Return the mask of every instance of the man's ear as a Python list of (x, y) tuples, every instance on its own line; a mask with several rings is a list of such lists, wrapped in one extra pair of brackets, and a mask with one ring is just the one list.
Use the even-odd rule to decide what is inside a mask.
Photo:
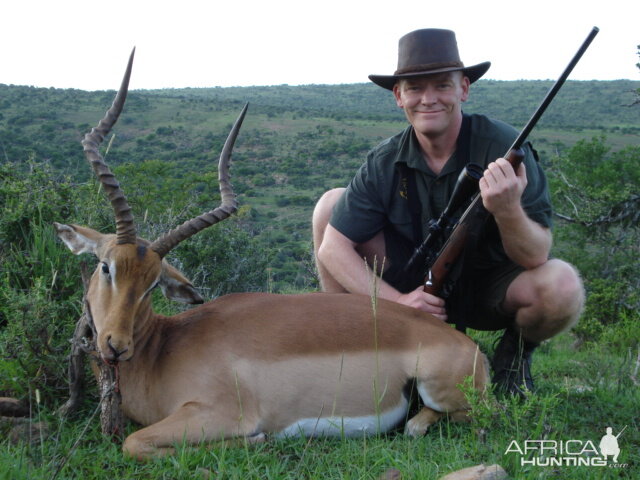
[(396, 82), (393, 88), (393, 92), (396, 103), (399, 108), (404, 108), (403, 102), (401, 96), (401, 82), (399, 81), (397, 82)]
[(461, 101), (464, 102), (468, 100), (470, 88), (470, 81), (468, 77), (466, 76), (462, 76), (460, 85), (462, 89)]
[(97, 256), (96, 251), (99, 245), (106, 236), (92, 229), (75, 225), (60, 224), (54, 221), (54, 226), (58, 236), (73, 253), (77, 255), (84, 253), (92, 253)]
[(183, 303), (192, 304), (199, 304), (204, 303), (204, 300), (198, 293), (191, 283), (175, 268), (163, 259), (162, 264), (162, 272), (160, 277), (159, 284), (164, 295), (169, 299)]

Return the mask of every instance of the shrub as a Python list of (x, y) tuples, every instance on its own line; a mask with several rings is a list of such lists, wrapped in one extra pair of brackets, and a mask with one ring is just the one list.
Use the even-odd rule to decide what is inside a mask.
[(49, 165), (30, 163), (28, 169), (22, 171), (14, 164), (0, 166), (0, 196), (2, 211), (0, 226), (0, 240), (2, 247), (0, 258), (0, 394), (24, 396), (37, 388), (45, 394), (45, 398), (53, 398), (62, 390), (66, 389), (66, 358), (68, 351), (68, 342), (79, 314), (81, 294), (79, 267), (57, 241), (51, 222), (67, 220), (71, 212), (70, 205), (75, 205), (76, 188), (65, 178), (53, 175)]

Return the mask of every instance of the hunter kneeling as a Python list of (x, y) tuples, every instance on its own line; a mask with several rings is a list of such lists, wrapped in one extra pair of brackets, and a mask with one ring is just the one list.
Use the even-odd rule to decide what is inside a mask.
[[(582, 282), (572, 266), (558, 259), (549, 259), (551, 244), (551, 208), (546, 178), (537, 160), (537, 154), (529, 143), (524, 144), (524, 160), (515, 171), (507, 160), (502, 157), (517, 136), (517, 131), (506, 124), (481, 115), (463, 115), (462, 105), (469, 97), (470, 85), (487, 72), (491, 62), (465, 67), (459, 57), (455, 34), (450, 30), (424, 29), (409, 33), (400, 39), (397, 71), (392, 75), (370, 75), (370, 79), (379, 86), (392, 91), (398, 106), (403, 109), (410, 125), (402, 132), (384, 141), (373, 149), (347, 188), (328, 191), (318, 202), (313, 217), (314, 248), (322, 287), (325, 292), (369, 293), (369, 268), (375, 268), (381, 277), (379, 297), (417, 308), (464, 329), (505, 330), (493, 357), (494, 382), (498, 389), (520, 395), (533, 389), (530, 367), (532, 351), (542, 342), (570, 327), (577, 321), (584, 302)], [(415, 249), (429, 232), (429, 225), (446, 207), (460, 172), (471, 162), (481, 165), (484, 171), (479, 186), (483, 206), (492, 216), (467, 248), (458, 271), (443, 295), (433, 295), (423, 291), (424, 271), (408, 276), (404, 268)], [(463, 205), (453, 216), (462, 214), (467, 205)]]

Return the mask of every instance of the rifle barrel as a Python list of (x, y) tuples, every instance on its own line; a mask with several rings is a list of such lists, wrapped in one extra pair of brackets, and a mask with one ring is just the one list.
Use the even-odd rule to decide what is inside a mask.
[[(488, 214), (482, 205), (480, 193), (477, 192), (442, 247), (435, 260), (429, 267), (424, 286), (424, 291), (437, 295), (439, 288), (443, 283), (445, 279), (439, 277), (442, 275), (447, 276), (449, 270), (458, 257), (466, 240), (468, 228), (467, 221), (475, 217), (481, 219)], [(599, 28), (594, 26), (591, 31), (558, 79), (546, 95), (541, 103), (504, 156), (512, 165), (515, 170), (524, 157), (520, 150), (526, 139), (558, 92), (599, 31)], [(447, 268), (441, 268), (443, 262)], [(462, 230), (463, 235), (457, 230)]]
[(556, 82), (549, 91), (539, 106), (518, 136), (509, 150), (520, 148), (544, 112), (564, 83), (589, 46), (599, 31), (599, 28), (594, 26), (592, 30)]

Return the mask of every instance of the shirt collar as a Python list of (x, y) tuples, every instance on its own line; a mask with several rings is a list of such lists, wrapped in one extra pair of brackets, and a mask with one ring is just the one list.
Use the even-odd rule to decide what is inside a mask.
[(434, 178), (452, 174), (458, 174), (464, 166), (464, 159), (458, 159), (455, 150), (445, 165), (439, 175), (436, 175), (426, 164), (412, 126), (408, 126), (402, 134), (400, 141), (400, 147), (394, 161), (396, 163), (405, 162), (408, 167), (424, 173)]

